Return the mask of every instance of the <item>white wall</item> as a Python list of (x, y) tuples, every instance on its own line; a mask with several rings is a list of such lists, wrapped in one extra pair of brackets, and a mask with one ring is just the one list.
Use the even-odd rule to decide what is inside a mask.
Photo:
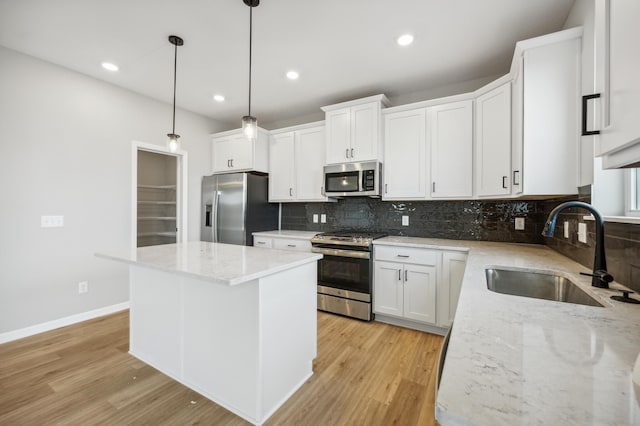
[[(133, 140), (163, 145), (171, 127), (171, 106), (28, 56), (0, 47), (0, 203), (0, 221), (3, 229), (0, 249), (0, 334), (76, 314), (128, 301), (128, 274), (125, 266), (94, 257), (95, 252), (128, 249), (131, 241), (131, 145)], [(176, 120), (176, 129), (189, 156), (188, 206), (189, 210), (188, 239), (199, 239), (200, 178), (210, 171), (210, 146), (208, 134), (220, 130), (222, 126), (207, 118), (178, 109)], [(40, 228), (40, 215), (64, 215), (64, 228)], [(89, 280), (89, 293), (78, 295), (78, 281)]]

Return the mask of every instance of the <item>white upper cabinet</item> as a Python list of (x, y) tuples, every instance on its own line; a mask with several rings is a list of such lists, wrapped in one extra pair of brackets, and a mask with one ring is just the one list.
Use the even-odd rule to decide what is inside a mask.
[(295, 135), (293, 131), (288, 133), (276, 134), (270, 137), (269, 155), (271, 160), (270, 162), (269, 185), (269, 201), (290, 201), (294, 200), (295, 172), (294, 160), (295, 156), (294, 148), (295, 144)]
[(257, 171), (267, 173), (269, 169), (268, 144), (268, 133), (264, 130), (259, 128), (256, 140), (252, 141), (248, 140), (240, 129), (230, 131), (211, 135), (212, 137), (212, 155), (213, 173), (226, 173), (238, 171)]
[(383, 166), (383, 179), (384, 183), (382, 196), (383, 200), (401, 199), (423, 199), (427, 196), (426, 187), (428, 170), (426, 135), (426, 108), (384, 114), (384, 154), (385, 162)]
[(323, 169), (325, 162), (325, 127), (324, 125), (296, 131), (295, 159), (296, 169), (296, 196), (299, 201), (326, 201), (327, 197), (323, 195), (324, 191), (323, 173)]
[(325, 130), (324, 125), (316, 123), (277, 130), (271, 135), (269, 153), (271, 160), (269, 178), (269, 202), (314, 201), (328, 201), (327, 197), (323, 195), (323, 167), (325, 163)]
[(332, 164), (361, 161), (380, 161), (381, 145), (380, 131), (381, 123), (381, 107), (388, 105), (388, 99), (383, 95), (377, 95), (368, 98), (342, 103), (321, 108), (326, 114), (326, 164)]
[(475, 181), (476, 193), (479, 197), (490, 196), (502, 196), (511, 194), (511, 82), (508, 82), (476, 98), (475, 117)]
[(578, 148), (580, 141), (580, 124), (579, 108), (581, 96), (581, 44), (582, 28), (574, 28), (517, 43), (514, 65), (516, 76), (513, 87), (513, 106), (512, 185), (514, 194), (543, 196), (550, 195), (577, 194), (578, 177)]
[(436, 106), (428, 108), (428, 144), (431, 148), (431, 194), (432, 198), (463, 197), (471, 198), (473, 194), (472, 160), (473, 156), (473, 100), (465, 100)]
[(596, 155), (603, 155), (603, 168), (623, 167), (640, 161), (640, 78), (638, 77), (640, 68), (640, 50), (637, 45), (640, 38), (640, 26), (637, 21), (640, 16), (640, 2), (636, 0), (597, 0), (595, 13), (596, 25), (596, 75), (600, 77), (597, 82), (598, 89), (602, 94), (602, 117), (601, 134), (596, 137)]

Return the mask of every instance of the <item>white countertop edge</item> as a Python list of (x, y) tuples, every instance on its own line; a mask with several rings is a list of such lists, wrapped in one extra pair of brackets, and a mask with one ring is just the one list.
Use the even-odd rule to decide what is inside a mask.
[[(211, 282), (224, 285), (233, 286), (264, 277), (321, 259), (324, 255), (315, 253), (308, 253), (309, 257), (288, 263), (284, 265), (272, 267), (268, 269), (230, 279), (223, 279), (191, 272), (164, 267), (155, 264), (131, 260), (112, 255), (101, 253), (94, 253), (96, 257), (120, 262), (135, 266), (148, 268), (183, 276)], [(268, 249), (273, 251), (275, 249)]]
[(306, 240), (310, 240), (321, 231), (308, 231), (286, 230), (275, 230), (273, 231), (265, 231), (255, 232), (251, 234), (254, 236), (260, 236), (276, 238), (284, 238)]
[(373, 241), (372, 244), (377, 245), (396, 246), (417, 248), (434, 249), (450, 251), (469, 252), (470, 248), (465, 246), (466, 241), (462, 240), (446, 240), (444, 243), (443, 240), (426, 238), (415, 237), (387, 236)]

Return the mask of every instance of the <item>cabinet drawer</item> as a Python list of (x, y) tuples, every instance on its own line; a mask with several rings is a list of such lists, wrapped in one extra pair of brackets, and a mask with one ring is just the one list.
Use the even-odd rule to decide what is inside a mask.
[(271, 238), (266, 237), (254, 236), (254, 246), (256, 247), (269, 248), (273, 248), (273, 239)]
[(374, 248), (374, 256), (375, 260), (391, 261), (398, 262), (437, 266), (440, 256), (440, 251), (410, 247), (386, 246), (376, 245)]
[(279, 238), (274, 238), (272, 247), (275, 249), (290, 250), (309, 252), (311, 252), (311, 244), (310, 240), (293, 239)]

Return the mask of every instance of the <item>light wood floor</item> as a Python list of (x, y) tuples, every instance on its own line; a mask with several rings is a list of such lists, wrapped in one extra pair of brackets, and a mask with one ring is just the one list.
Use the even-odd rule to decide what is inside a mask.
[[(5, 344), (0, 346), (0, 425), (33, 425), (54, 424), (77, 425), (106, 424), (112, 425), (133, 424), (176, 425), (194, 424), (209, 425), (247, 425), (247, 422), (134, 358), (128, 354), (128, 312), (122, 312)], [(437, 358), (442, 337), (374, 322), (368, 323), (318, 312), (318, 356), (314, 364), (314, 375), (268, 421), (268, 425), (434, 425), (434, 390)]]

